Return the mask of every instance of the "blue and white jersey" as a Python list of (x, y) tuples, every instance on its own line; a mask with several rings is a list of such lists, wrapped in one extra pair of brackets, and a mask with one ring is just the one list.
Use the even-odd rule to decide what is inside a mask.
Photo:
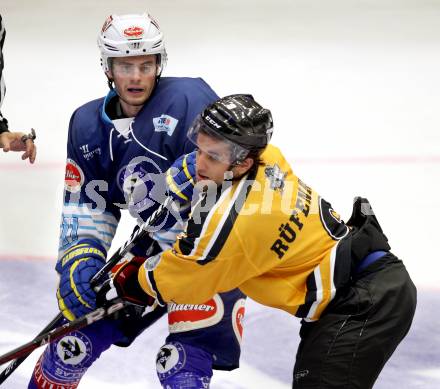
[(186, 137), (187, 130), (196, 116), (208, 105), (219, 98), (201, 78), (184, 78), (166, 77), (161, 79), (142, 110), (134, 118), (111, 119), (108, 114), (109, 103), (115, 96), (115, 92), (111, 90), (106, 97), (89, 102), (76, 110), (71, 117), (68, 137), (64, 200), (59, 247), (59, 259), (71, 247), (84, 239), (95, 241), (98, 248), (109, 249), (121, 215), (121, 209), (129, 208), (132, 214), (145, 220), (158, 206), (165, 193), (159, 182), (162, 175), (178, 157), (193, 150), (194, 146)]

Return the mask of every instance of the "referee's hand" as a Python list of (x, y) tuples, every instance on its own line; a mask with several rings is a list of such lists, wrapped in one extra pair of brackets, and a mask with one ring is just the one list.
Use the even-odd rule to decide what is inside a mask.
[(0, 148), (3, 148), (4, 153), (5, 152), (13, 151), (17, 152), (24, 151), (24, 152), (21, 158), (24, 160), (29, 158), (30, 163), (34, 163), (36, 157), (37, 149), (34, 143), (34, 139), (36, 138), (35, 131), (32, 129), (30, 134), (26, 134), (22, 132), (4, 132), (0, 134)]

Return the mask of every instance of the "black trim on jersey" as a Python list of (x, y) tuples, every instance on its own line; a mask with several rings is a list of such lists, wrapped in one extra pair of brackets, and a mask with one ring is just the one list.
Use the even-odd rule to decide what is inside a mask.
[(295, 316), (303, 318), (308, 316), (312, 305), (316, 302), (317, 294), (317, 289), (314, 271), (307, 277), (306, 283), (307, 291), (305, 296), (305, 300), (304, 304), (299, 307), (295, 315)]
[[(251, 184), (255, 179), (258, 169), (256, 168), (250, 171), (243, 179), (250, 181), (248, 185), (243, 186), (237, 196), (234, 205), (232, 206), (229, 214), (221, 228), (220, 232), (215, 242), (206, 256), (205, 259), (197, 261), (198, 265), (204, 265), (215, 259), (218, 255), (223, 247), (231, 232), (239, 213), (244, 205), (252, 186)], [(207, 218), (210, 211), (206, 212), (199, 212), (201, 220), (197, 225), (192, 218), (188, 221), (187, 233), (186, 237), (179, 240), (179, 248), (183, 255), (189, 255), (194, 248), (195, 240), (200, 237), (200, 235)], [(217, 193), (216, 203), (218, 201), (222, 193), (220, 187)], [(205, 198), (200, 204), (204, 206)], [(194, 215), (197, 212), (193, 212)]]
[(165, 306), (166, 304), (161, 295), (157, 287), (157, 285), (154, 276), (154, 271), (147, 271), (146, 273), (149, 280), (150, 284), (155, 292), (157, 297), (157, 301), (160, 306)]
[[(200, 235), (210, 210), (205, 211), (203, 212), (197, 209), (203, 207), (203, 210), (206, 206), (207, 198), (207, 191), (202, 194), (203, 197), (200, 201), (195, 207), (192, 211), (192, 215), (198, 215), (199, 220), (195, 221), (192, 216), (188, 221), (186, 232), (186, 236), (178, 241), (179, 246), (179, 250), (185, 255), (189, 255), (192, 251), (194, 247), (195, 241)], [(215, 203), (218, 201), (221, 195), (221, 188), (218, 188), (216, 195)]]
[(215, 259), (218, 255), (226, 242), (238, 216), (251, 190), (252, 184), (256, 177), (257, 169), (253, 169), (246, 178), (243, 178), (247, 181), (236, 198), (234, 205), (232, 206), (228, 216), (225, 221), (214, 243), (204, 260), (197, 261), (197, 264), (204, 265)]

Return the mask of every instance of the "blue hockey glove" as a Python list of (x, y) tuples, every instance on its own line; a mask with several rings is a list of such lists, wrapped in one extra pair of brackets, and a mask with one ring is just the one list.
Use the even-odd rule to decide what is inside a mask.
[(130, 259), (131, 260), (125, 259), (113, 268), (111, 279), (105, 281), (99, 288), (97, 294), (97, 301), (99, 306), (106, 306), (118, 299), (122, 299), (136, 305), (144, 307), (154, 305), (155, 299), (143, 290), (138, 280), (138, 275), (139, 269), (147, 259), (146, 257), (139, 257), (135, 256)]
[(183, 205), (188, 203), (190, 204), (192, 199), (195, 182), (196, 168), (196, 151), (182, 156), (173, 163), (166, 173), (166, 179), (168, 187), (168, 194), (172, 196), (179, 204)]
[(73, 320), (88, 313), (96, 308), (96, 295), (90, 284), (91, 279), (102, 267), (105, 263), (106, 254), (104, 249), (97, 247), (95, 242), (87, 241), (82, 241), (68, 250), (61, 259), (57, 262), (56, 269), (60, 276), (60, 282), (57, 292), (57, 296), (59, 308), (63, 315), (69, 320)]

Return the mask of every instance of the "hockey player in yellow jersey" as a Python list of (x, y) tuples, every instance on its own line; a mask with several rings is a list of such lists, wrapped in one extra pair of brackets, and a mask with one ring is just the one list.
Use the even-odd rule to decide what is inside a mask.
[[(262, 304), (284, 310), (302, 319), (301, 338), (293, 374), (293, 388), (371, 388), (384, 365), (410, 328), (416, 305), (416, 290), (402, 262), (391, 253), (387, 240), (367, 200), (356, 198), (351, 219), (345, 224), (329, 204), (295, 174), (279, 149), (268, 144), (274, 128), (269, 110), (263, 108), (249, 95), (232, 95), (221, 99), (210, 105), (198, 116), (187, 135), (197, 146), (196, 155), (189, 155), (177, 161), (178, 174), (169, 173), (170, 192), (184, 203), (193, 180), (197, 182), (186, 230), (178, 239), (173, 248), (145, 260), (135, 274), (123, 270), (113, 279), (113, 285), (121, 298), (127, 297), (128, 290), (146, 303), (163, 305), (169, 302), (192, 304), (201, 304), (217, 293), (239, 288), (248, 296)], [(195, 161), (195, 166), (188, 166), (189, 161)]]
[[(239, 285), (241, 290), (250, 297), (263, 304), (276, 307), (298, 316), (316, 319), (330, 300), (335, 289), (330, 276), (339, 269), (335, 267), (334, 258), (338, 240), (348, 233), (348, 228), (332, 215), (330, 206), (294, 174), (278, 149), (269, 145), (261, 157), (262, 166), (251, 170), (239, 180), (225, 181), (216, 191), (217, 185), (204, 193), (208, 198), (206, 202), (200, 201), (195, 207), (185, 235), (179, 239), (174, 249), (163, 253), (160, 266), (147, 276), (144, 266), (141, 271), (140, 280), (144, 289), (158, 298), (160, 303), (167, 301), (198, 303), (201, 298), (207, 300), (218, 291), (227, 291)], [(211, 178), (212, 170), (200, 173), (206, 179)], [(196, 274), (200, 282), (200, 287), (192, 287)], [(309, 290), (306, 282), (307, 278), (315, 286)], [(198, 153), (202, 154), (205, 143), (203, 139)], [(178, 280), (169, 284), (161, 285), (166, 280)], [(199, 134), (200, 139), (206, 135)]]

